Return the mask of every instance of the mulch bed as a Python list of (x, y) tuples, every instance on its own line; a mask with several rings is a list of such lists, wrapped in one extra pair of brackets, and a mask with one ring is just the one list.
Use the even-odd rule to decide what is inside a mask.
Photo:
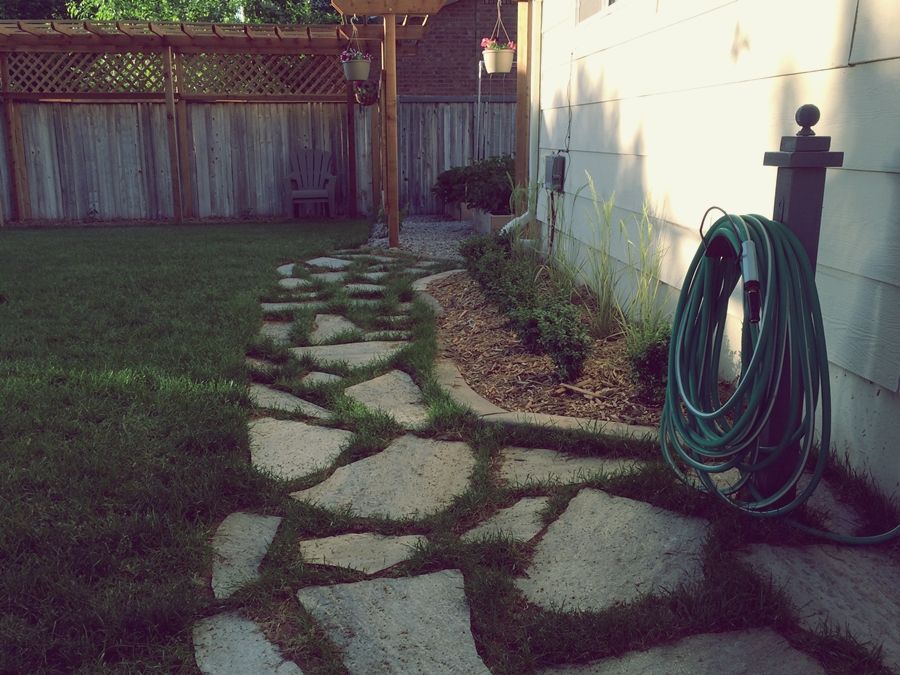
[(444, 314), (438, 319), (440, 343), (444, 354), (455, 362), (469, 386), (486, 399), (508, 410), (555, 414), (642, 425), (659, 425), (661, 404), (643, 400), (633, 382), (622, 338), (595, 340), (581, 377), (576, 382), (562, 383), (549, 356), (531, 354), (523, 346), (504, 314), (486, 298), (479, 284), (463, 272), (429, 284), (428, 291), (444, 308)]

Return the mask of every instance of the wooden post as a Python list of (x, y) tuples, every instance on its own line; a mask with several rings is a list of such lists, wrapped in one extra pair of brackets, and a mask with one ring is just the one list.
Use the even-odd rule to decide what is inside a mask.
[[(780, 152), (765, 152), (764, 165), (778, 167), (776, 181), (773, 219), (787, 226), (799, 239), (815, 273), (824, 194), (826, 168), (843, 166), (843, 153), (830, 151), (831, 137), (816, 136), (811, 127), (819, 121), (820, 112), (815, 106), (808, 104), (797, 109), (795, 119), (801, 129), (796, 136), (782, 136)], [(784, 442), (789, 432), (786, 427), (793, 409), (799, 413), (802, 402), (791, 396), (792, 365), (786, 353), (775, 402), (768, 424), (760, 439), (761, 446), (774, 447)], [(771, 496), (787, 483), (794, 471), (800, 456), (800, 441), (789, 445), (769, 467), (754, 474), (754, 484), (762, 496)], [(794, 498), (796, 488), (792, 488), (775, 505), (783, 505)], [(820, 448), (820, 452), (829, 452), (830, 448)]]
[(394, 15), (384, 15), (384, 24), (385, 38), (384, 43), (385, 93), (386, 104), (385, 115), (386, 177), (386, 208), (388, 230), (389, 246), (394, 248), (399, 246), (399, 179), (397, 89), (396, 54), (396, 19)]
[(517, 101), (515, 130), (516, 136), (515, 165), (515, 185), (521, 187), (528, 188), (529, 176), (529, 136), (531, 105), (530, 98), (530, 43), (531, 21), (531, 2), (519, 1), (518, 6), (517, 47)]
[[(187, 218), (191, 218), (195, 216), (193, 207), (194, 203), (191, 167), (191, 145), (188, 130), (188, 102), (185, 98), (181, 97), (176, 104), (176, 124), (179, 155), (179, 161), (183, 215)], [(182, 55), (176, 52), (174, 63), (175, 80), (178, 84), (179, 93), (184, 93), (182, 76), (183, 70)]]
[(382, 131), (383, 91), (383, 87), (379, 87), (379, 102), (370, 108), (371, 112), (371, 124), (370, 129), (372, 178), (373, 214), (377, 216), (379, 209), (383, 207), (382, 192), (382, 154), (383, 140)]
[(178, 132), (176, 120), (173, 56), (172, 48), (168, 46), (163, 49), (163, 65), (167, 127), (167, 135), (169, 155), (174, 218), (177, 223), (183, 222), (184, 216), (181, 174), (179, 165)]
[(7, 53), (1, 53), (0, 58), (0, 88), (3, 100), (3, 117), (7, 151), (7, 160), (12, 188), (11, 195), (12, 219), (25, 220), (32, 217), (25, 160), (23, 132), (18, 111), (10, 95), (10, 73)]
[(357, 203), (357, 179), (356, 146), (355, 111), (356, 103), (354, 93), (354, 82), (348, 82), (347, 87), (347, 127), (348, 149), (348, 191), (347, 195), (348, 209), (348, 216), (354, 217), (358, 214)]

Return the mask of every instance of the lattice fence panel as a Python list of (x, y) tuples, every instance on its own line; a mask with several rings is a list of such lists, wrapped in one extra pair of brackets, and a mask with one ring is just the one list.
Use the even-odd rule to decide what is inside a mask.
[(191, 94), (247, 95), (343, 95), (346, 91), (346, 83), (337, 57), (321, 55), (281, 55), (203, 53), (182, 55), (182, 66), (178, 88), (182, 93)]
[(151, 52), (101, 53), (71, 52), (50, 53), (13, 52), (9, 55), (10, 85), (13, 91), (31, 93), (158, 93), (164, 92), (163, 64), (161, 54)]

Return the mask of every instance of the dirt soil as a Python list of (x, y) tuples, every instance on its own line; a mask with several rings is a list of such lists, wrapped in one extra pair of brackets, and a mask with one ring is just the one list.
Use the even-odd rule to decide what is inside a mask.
[(429, 284), (428, 290), (446, 311), (438, 320), (440, 342), (444, 354), (456, 363), (469, 386), (486, 399), (507, 410), (555, 414), (642, 425), (658, 425), (662, 404), (643, 401), (632, 381), (623, 340), (615, 337), (602, 340), (595, 340), (581, 376), (576, 382), (562, 383), (549, 357), (530, 353), (523, 347), (515, 331), (499, 308), (487, 300), (478, 283), (463, 272)]

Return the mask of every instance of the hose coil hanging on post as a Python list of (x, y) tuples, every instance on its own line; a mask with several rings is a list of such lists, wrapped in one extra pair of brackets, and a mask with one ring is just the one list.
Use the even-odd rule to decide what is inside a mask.
[[(684, 482), (690, 483), (686, 472), (695, 471), (703, 488), (743, 511), (759, 517), (774, 517), (788, 514), (810, 498), (823, 475), (830, 445), (831, 411), (827, 354), (821, 313), (812, 267), (800, 241), (786, 226), (761, 216), (724, 214), (708, 231), (688, 270), (675, 313), (670, 347), (666, 399), (660, 427), (660, 442), (664, 458)], [(720, 396), (718, 376), (729, 298), (743, 276), (744, 308), (740, 375), (734, 392), (723, 401)], [(777, 462), (787, 448), (798, 445), (800, 451), (786, 481), (763, 494), (754, 478)], [(784, 429), (765, 435), (782, 378), (787, 376), (792, 406)], [(882, 536), (848, 537), (797, 525), (806, 531), (845, 543), (879, 543), (900, 533), (900, 526)], [(816, 408), (822, 406), (820, 447), (809, 482), (793, 494), (814, 450)], [(736, 468), (741, 476), (725, 485), (717, 484), (712, 477)]]

